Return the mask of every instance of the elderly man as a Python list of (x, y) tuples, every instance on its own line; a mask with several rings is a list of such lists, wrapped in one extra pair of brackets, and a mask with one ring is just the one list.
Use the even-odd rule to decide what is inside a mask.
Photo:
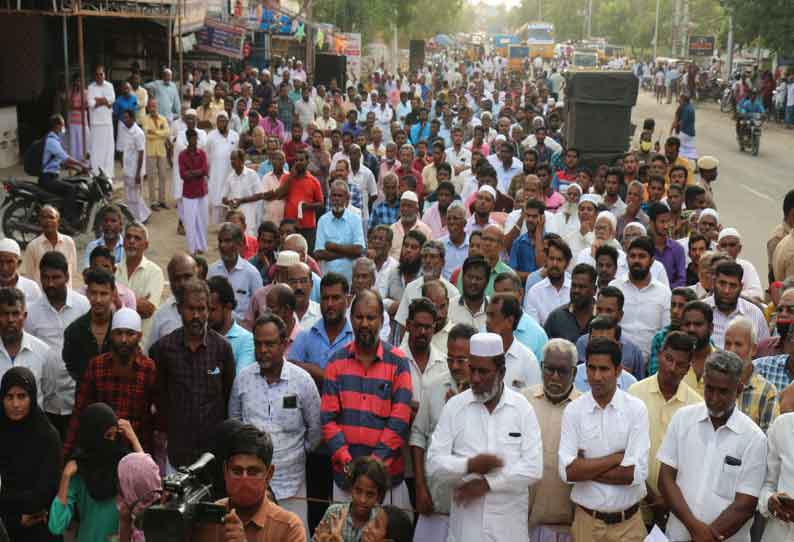
[(728, 325), (725, 335), (725, 350), (737, 354), (743, 361), (741, 380), (742, 387), (737, 398), (737, 404), (742, 412), (752, 419), (760, 428), (766, 434), (773, 421), (780, 413), (780, 408), (778, 400), (778, 391), (775, 386), (760, 374), (754, 371), (752, 356), (757, 346), (757, 337), (751, 322), (745, 318), (740, 316), (733, 319)]
[[(31, 279), (40, 284), (39, 262), (46, 252), (55, 251), (62, 253), (68, 262), (70, 277), (78, 273), (76, 249), (74, 241), (71, 237), (60, 233), (61, 216), (59, 211), (51, 205), (43, 205), (39, 211), (38, 218), (42, 233), (27, 244), (23, 259), (24, 274)], [(71, 278), (68, 286), (71, 286)]]
[(318, 222), (314, 258), (319, 261), (324, 274), (331, 272), (342, 274), (349, 281), (352, 277), (352, 261), (363, 254), (365, 245), (363, 234), (361, 216), (348, 208), (349, 198), (349, 188), (347, 182), (340, 180), (335, 180), (331, 185), (329, 199), (331, 206), (331, 212), (323, 215)]
[(231, 164), (229, 159), (231, 151), (238, 147), (239, 135), (228, 127), (229, 121), (228, 115), (225, 111), (221, 111), (216, 115), (217, 123), (216, 129), (211, 131), (207, 137), (206, 151), (209, 167), (209, 174), (208, 185), (210, 212), (210, 224), (219, 224), (222, 211), (222, 198), (224, 186), (232, 170)]
[(506, 368), (502, 336), (491, 333), (479, 333), (471, 336), (469, 362), (471, 388), (452, 397), (442, 411), (428, 451), (427, 472), (431, 480), (454, 485), (454, 496), (450, 511), (448, 540), (459, 542), (478, 542), (484, 539), (501, 540), (528, 539), (529, 488), (543, 477), (543, 449), (539, 436), (540, 428), (534, 411), (524, 396), (504, 384)]
[(197, 276), (197, 266), (193, 257), (183, 252), (177, 252), (171, 259), (167, 266), (167, 272), (171, 294), (157, 309), (153, 316), (150, 332), (143, 347), (144, 352), (148, 352), (150, 346), (162, 337), (183, 326), (178, 309), (178, 299), (182, 292), (183, 286), (188, 280)]
[(449, 515), (452, 488), (447, 484), (426, 475), (426, 454), (443, 409), (449, 399), (469, 388), (470, 379), (468, 362), (470, 349), (470, 338), (477, 332), (473, 327), (462, 324), (458, 324), (451, 329), (445, 346), (447, 371), (424, 383), (419, 409), (412, 425), (410, 437), (411, 454), (413, 459), (416, 488), (416, 508), (419, 516), (414, 537), (414, 542), (433, 542), (446, 540), (449, 526)]
[(0, 240), (0, 288), (16, 288), (24, 294), (25, 299), (25, 303), (32, 303), (38, 299), (41, 295), (41, 290), (36, 282), (19, 274), (19, 270), (22, 262), (21, 257), (21, 251), (17, 242), (9, 238)]
[(172, 81), (172, 71), (168, 68), (163, 68), (161, 75), (161, 79), (153, 81), (144, 86), (157, 103), (159, 114), (164, 116), (168, 119), (169, 125), (180, 113), (180, 100), (177, 87)]
[(721, 230), (718, 236), (717, 241), (719, 249), (729, 255), (737, 263), (742, 266), (743, 271), (741, 295), (758, 301), (762, 301), (764, 297), (764, 293), (758, 273), (754, 265), (749, 261), (739, 257), (742, 250), (742, 238), (737, 229), (728, 227)]
[(99, 210), (97, 219), (101, 222), (101, 235), (87, 244), (84, 250), (84, 256), (80, 266), (84, 269), (89, 267), (90, 256), (94, 248), (101, 246), (107, 247), (113, 254), (116, 265), (121, 262), (124, 256), (123, 247), (123, 237), (122, 232), (124, 225), (124, 218), (120, 208), (115, 205), (109, 205)]
[(145, 341), (152, 326), (152, 317), (160, 304), (164, 285), (164, 278), (162, 270), (157, 264), (146, 258), (145, 253), (149, 246), (149, 233), (144, 225), (132, 222), (125, 227), (124, 244), (125, 260), (118, 265), (116, 272), (116, 281), (131, 289), (136, 297), (137, 311), (143, 320), (142, 333)]
[(239, 322), (243, 322), (250, 303), (255, 291), (263, 286), (262, 278), (258, 270), (250, 263), (239, 256), (243, 243), (243, 233), (239, 226), (228, 222), (221, 225), (218, 234), (218, 245), (221, 258), (210, 266), (208, 270), (208, 278), (215, 276), (224, 276), (232, 284), (237, 302), (234, 312), (235, 319)]
[[(563, 410), (582, 394), (574, 388), (573, 381), (576, 373), (577, 353), (575, 346), (565, 339), (552, 339), (544, 346), (542, 367), (543, 383), (521, 390), (537, 415), (540, 425), (544, 458), (553, 458), (559, 449)], [(556, 461), (545, 461), (543, 467), (543, 477), (537, 485), (530, 488), (529, 499), (529, 532), (531, 541), (543, 541), (571, 542), (570, 526), (573, 522), (574, 514), (574, 507), (570, 499), (571, 486), (560, 479)]]
[(88, 86), (86, 100), (88, 110), (91, 123), (89, 141), (89, 152), (92, 170), (97, 171), (101, 169), (111, 180), (114, 175), (114, 160), (115, 144), (113, 130), (113, 104), (116, 98), (113, 85), (105, 79), (105, 71), (104, 66), (98, 65), (95, 70), (95, 80)]
[(750, 540), (751, 521), (766, 474), (767, 443), (764, 434), (756, 424), (736, 407), (737, 396), (741, 387), (742, 360), (732, 352), (717, 351), (709, 356), (705, 369), (705, 402), (685, 407), (673, 415), (657, 456), (660, 462), (659, 487), (672, 512), (667, 523), (666, 534), (670, 540), (725, 540), (746, 542)]
[(643, 502), (643, 514), (646, 525), (664, 525), (669, 509), (661, 495), (658, 485), (660, 463), (656, 456), (669, 424), (671, 418), (678, 410), (688, 405), (700, 403), (702, 399), (694, 390), (683, 381), (684, 376), (689, 372), (694, 343), (693, 339), (683, 332), (673, 331), (666, 336), (660, 351), (658, 372), (634, 384), (628, 389), (628, 393), (642, 400), (647, 409), (649, 417), (650, 450), (649, 455), (648, 494)]
[(400, 200), (400, 217), (398, 221), (391, 225), (393, 235), (392, 246), (390, 254), (394, 259), (399, 259), (403, 240), (407, 232), (415, 229), (420, 231), (428, 239), (432, 239), (433, 235), (431, 229), (419, 219), (419, 200), (415, 192), (409, 190), (402, 193)]

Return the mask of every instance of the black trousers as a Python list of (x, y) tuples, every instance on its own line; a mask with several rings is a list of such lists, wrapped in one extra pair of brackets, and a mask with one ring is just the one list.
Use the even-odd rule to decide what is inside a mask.
[(60, 180), (57, 174), (53, 173), (44, 173), (39, 179), (39, 183), (42, 188), (63, 198), (63, 207), (62, 211), (65, 219), (69, 222), (76, 222), (78, 218), (77, 204), (76, 200), (77, 186), (73, 183), (66, 181)]
[[(324, 501), (330, 501), (332, 497), (333, 473), (330, 455), (314, 452), (308, 453), (306, 469), (307, 491), (307, 497), (314, 499), (320, 499)], [(308, 523), (310, 535), (311, 536), (324, 515), (329, 505), (328, 502), (322, 502), (310, 501), (308, 504)]]
[(60, 415), (47, 412), (46, 414), (49, 420), (58, 432), (61, 438), (62, 442), (65, 442), (67, 434), (69, 422), (71, 415)]

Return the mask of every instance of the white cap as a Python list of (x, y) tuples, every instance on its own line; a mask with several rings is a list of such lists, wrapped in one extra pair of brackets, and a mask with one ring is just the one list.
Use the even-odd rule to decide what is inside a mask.
[(478, 189), (478, 193), (489, 193), (495, 202), (497, 196), (496, 191), (492, 186), (488, 185), (483, 185)]
[(570, 183), (567, 189), (574, 188), (578, 189), (580, 195), (583, 194), (583, 191), (581, 187), (578, 183)]
[(195, 117), (197, 116), (197, 112), (196, 109), (192, 108), (189, 108), (184, 112), (183, 117), (189, 116), (193, 116)]
[(125, 307), (123, 307), (115, 312), (113, 316), (111, 330), (124, 329), (140, 332), (142, 331), (142, 321), (140, 315), (135, 310)]
[(721, 230), (718, 236), (718, 242), (727, 237), (736, 237), (741, 242), (741, 236), (736, 228), (730, 227), (729, 228), (725, 228)]
[(600, 198), (594, 194), (585, 194), (580, 198), (579, 205), (586, 202), (590, 203), (597, 209), (600, 202)]
[(278, 253), (276, 264), (277, 267), (290, 267), (299, 263), (300, 263), (300, 257), (298, 253), (293, 251), (287, 250), (283, 250)]
[(15, 240), (8, 238), (4, 239), (0, 240), (0, 252), (8, 253), (12, 253), (18, 257), (22, 254), (19, 246)]
[(630, 228), (636, 228), (641, 230), (642, 231), (642, 235), (647, 235), (647, 230), (645, 226), (640, 222), (635, 221), (633, 222), (627, 223), (625, 227), (624, 228), (624, 233)]
[(401, 196), (400, 200), (410, 201), (418, 204), (419, 201), (417, 195), (414, 191), (405, 191)]
[(617, 219), (611, 211), (605, 210), (598, 214), (595, 222), (597, 223), (600, 219), (605, 219), (609, 221), (612, 227), (613, 231), (616, 229), (617, 223)]
[(504, 348), (501, 336), (497, 334), (488, 332), (481, 332), (473, 335), (470, 339), (470, 354), (475, 356), (486, 357), (496, 356), (504, 354)]
[(220, 118), (222, 117), (228, 120), (229, 119), (228, 115), (225, 110), (224, 111), (220, 111), (217, 115), (216, 118)]
[(707, 155), (699, 158), (697, 162), (698, 169), (712, 170), (718, 168), (719, 162), (716, 158), (712, 156)]
[(712, 216), (718, 224), (719, 222), (719, 216), (716, 210), (715, 210), (711, 208), (708, 208), (701, 210), (700, 214), (698, 218), (698, 222), (704, 218), (706, 216)]

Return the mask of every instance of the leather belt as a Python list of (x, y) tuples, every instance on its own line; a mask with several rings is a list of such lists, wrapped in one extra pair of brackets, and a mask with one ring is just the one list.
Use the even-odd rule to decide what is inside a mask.
[(595, 511), (578, 504), (581, 509), (589, 515), (609, 525), (618, 524), (631, 518), (640, 508), (640, 504), (636, 502), (636, 504), (620, 512), (605, 512)]

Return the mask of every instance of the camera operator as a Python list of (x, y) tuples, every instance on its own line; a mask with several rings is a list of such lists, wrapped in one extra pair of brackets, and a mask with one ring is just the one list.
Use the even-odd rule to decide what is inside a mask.
[(226, 491), (229, 497), (216, 502), (224, 506), (229, 511), (223, 518), (223, 524), (203, 527), (197, 539), (198, 541), (221, 540), (225, 542), (306, 542), (306, 534), (303, 524), (297, 515), (281, 508), (267, 497), (267, 488), (275, 470), (272, 464), (273, 444), (268, 434), (251, 425), (244, 425), (230, 435), (227, 442), (228, 458), (225, 462), (224, 473)]

